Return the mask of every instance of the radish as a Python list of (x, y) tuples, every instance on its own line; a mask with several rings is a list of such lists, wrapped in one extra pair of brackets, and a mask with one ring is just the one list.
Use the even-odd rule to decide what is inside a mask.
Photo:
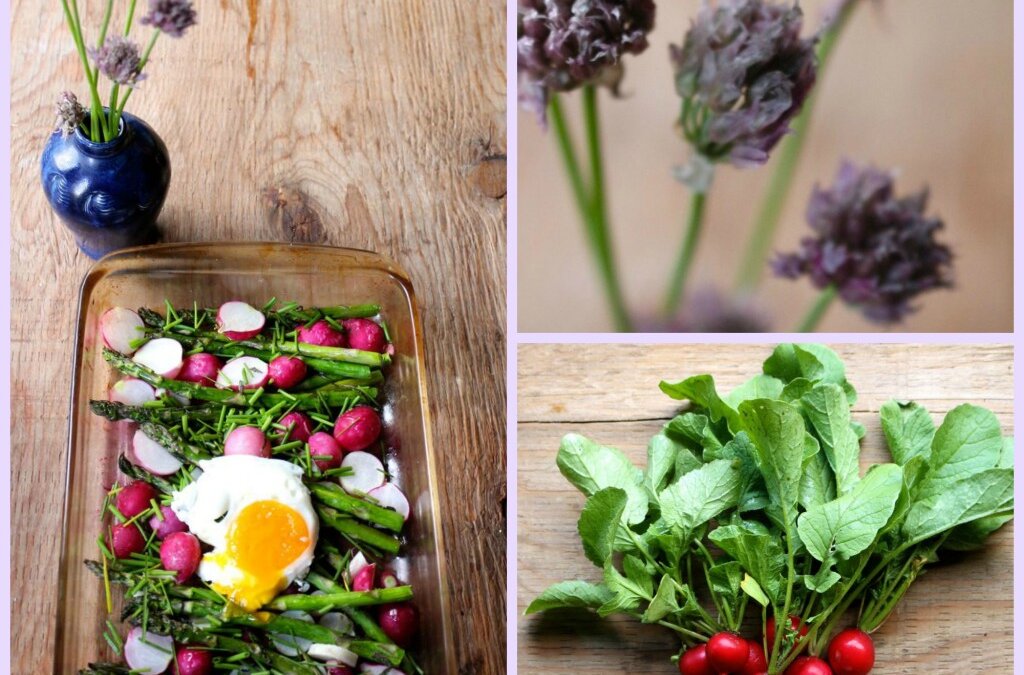
[(132, 344), (144, 337), (144, 323), (136, 312), (122, 307), (113, 307), (104, 312), (101, 316), (99, 322), (101, 336), (105, 346), (124, 355), (130, 355), (137, 350)]
[(193, 576), (198, 568), (202, 554), (198, 538), (188, 532), (177, 532), (171, 534), (164, 539), (160, 547), (160, 557), (162, 566), (166, 570), (176, 572), (175, 581), (179, 584), (183, 584)]
[(403, 585), (395, 573), (391, 570), (383, 570), (379, 576), (378, 587), (384, 589), (392, 588)]
[(177, 379), (207, 386), (215, 385), (222, 362), (216, 355), (201, 352), (186, 356), (181, 369), (178, 374)]
[(828, 664), (820, 658), (807, 656), (801, 656), (794, 660), (790, 666), (785, 670), (785, 675), (833, 675), (832, 671)]
[(170, 535), (177, 532), (185, 532), (189, 529), (177, 516), (170, 506), (161, 506), (160, 509), (162, 519), (155, 515), (149, 519), (149, 527), (156, 533), (157, 538), (161, 540), (165, 539)]
[(269, 381), (279, 389), (289, 389), (301, 383), (306, 376), (307, 371), (306, 364), (299, 357), (282, 355), (272, 359), (268, 365)]
[(310, 436), (308, 440), (310, 454), (313, 458), (314, 462), (320, 471), (324, 471), (340, 467), (342, 463), (342, 451), (338, 444), (332, 435), (325, 432), (318, 432)]
[(382, 327), (374, 321), (364, 318), (348, 319), (343, 322), (350, 348), (373, 352), (382, 353), (386, 346), (386, 339)]
[(152, 401), (156, 400), (156, 394), (154, 388), (150, 385), (142, 380), (134, 378), (126, 378), (115, 383), (111, 388), (108, 396), (109, 400), (127, 405), (136, 406), (140, 406)]
[(230, 431), (225, 439), (224, 450), (224, 455), (248, 455), (269, 458), (271, 454), (271, 445), (263, 431), (253, 426), (240, 426)]
[(346, 342), (344, 334), (336, 330), (326, 320), (319, 320), (308, 328), (302, 325), (296, 327), (298, 342), (314, 345), (333, 347), (346, 347)]
[(326, 675), (356, 675), (356, 671), (352, 667), (346, 666), (335, 666), (327, 668)]
[(405, 675), (404, 672), (394, 667), (378, 664), (364, 663), (360, 665), (360, 672), (364, 675)]
[(261, 312), (244, 302), (238, 301), (230, 301), (221, 305), (217, 314), (217, 329), (229, 339), (237, 341), (246, 340), (260, 333), (265, 325), (265, 317)]
[(216, 386), (223, 389), (231, 389), (238, 390), (259, 388), (266, 385), (269, 377), (267, 364), (258, 358), (247, 356), (242, 356), (230, 360), (222, 367), (217, 377)]
[(133, 671), (142, 675), (158, 675), (166, 671), (171, 662), (174, 652), (174, 642), (171, 637), (149, 632), (144, 633), (141, 627), (133, 627), (126, 637), (124, 645), (124, 654), (128, 665)]
[(746, 640), (734, 633), (724, 631), (715, 634), (708, 640), (706, 650), (709, 663), (719, 672), (733, 673), (739, 671), (746, 664), (749, 654), (749, 646)]
[(339, 482), (346, 492), (357, 494), (365, 494), (385, 483), (385, 476), (383, 464), (374, 456), (365, 452), (352, 452), (345, 456), (341, 464), (342, 468), (351, 468), (353, 473), (339, 477)]
[(353, 591), (368, 591), (373, 590), (376, 586), (376, 564), (368, 564), (357, 571), (352, 577), (351, 585)]
[(158, 491), (146, 481), (137, 480), (130, 483), (118, 492), (115, 498), (115, 505), (118, 511), (129, 520), (151, 508), (151, 500), (158, 498)]
[(342, 414), (337, 418), (333, 432), (335, 439), (344, 451), (349, 452), (363, 450), (375, 442), (381, 433), (381, 424), (379, 415), (374, 409), (368, 406), (362, 405), (353, 408)]
[(382, 630), (390, 639), (403, 648), (407, 647), (414, 639), (418, 629), (418, 614), (414, 606), (408, 602), (392, 603), (381, 605), (378, 609), (378, 622)]
[[(803, 623), (801, 618), (795, 615), (789, 615), (789, 620), (791, 627), (793, 633), (799, 632), (800, 638), (807, 635), (810, 627), (805, 623)], [(770, 617), (766, 623), (765, 630), (766, 641), (770, 650), (774, 644), (776, 632), (776, 623), (774, 617)], [(802, 641), (798, 638), (795, 643), (798, 644)], [(783, 638), (787, 637), (784, 634)]]
[(311, 644), (307, 651), (310, 657), (329, 663), (339, 663), (349, 666), (356, 666), (359, 656), (346, 648), (338, 645), (318, 644)]
[(134, 553), (140, 553), (146, 548), (146, 538), (139, 529), (136, 524), (123, 524), (117, 523), (111, 526), (111, 547), (116, 558), (121, 559), (129, 558)]
[(321, 617), (318, 623), (323, 626), (341, 634), (348, 635), (354, 635), (354, 623), (348, 616), (340, 612), (328, 612)]
[[(292, 657), (296, 656), (301, 652), (306, 652), (313, 643), (307, 639), (287, 634), (277, 633), (270, 633), (271, 640), (276, 650), (286, 656)], [(295, 619), (313, 624), (313, 619), (308, 613), (296, 610), (291, 610), (280, 613), (280, 617)]]
[(133, 463), (145, 469), (154, 475), (163, 476), (174, 474), (182, 468), (182, 463), (172, 454), (161, 445), (147, 436), (142, 430), (138, 428), (133, 437), (133, 451), (130, 457)]
[(681, 675), (716, 675), (716, 672), (708, 662), (705, 644), (701, 644), (685, 651), (680, 657), (678, 663), (678, 667)]
[(875, 652), (872, 639), (868, 634), (857, 628), (847, 628), (836, 635), (831, 641), (828, 648), (828, 661), (836, 675), (867, 675), (874, 666)]
[(213, 660), (210, 650), (181, 646), (177, 650), (172, 671), (176, 675), (211, 675), (213, 672)]
[(183, 349), (180, 343), (170, 338), (158, 338), (148, 342), (135, 352), (132, 360), (139, 364), (148, 368), (162, 377), (173, 380), (181, 370), (183, 363)]
[(393, 483), (388, 482), (380, 486), (369, 491), (367, 495), (376, 501), (380, 506), (392, 509), (399, 513), (403, 518), (403, 520), (408, 520), (410, 513), (410, 505), (404, 493)]
[(752, 640), (748, 640), (748, 654), (746, 663), (741, 670), (736, 672), (740, 675), (760, 675), (767, 672), (768, 666), (766, 655), (763, 647), (760, 642)]
[(304, 413), (298, 411), (294, 411), (285, 415), (278, 421), (278, 425), (285, 429), (283, 440), (285, 442), (297, 440), (303, 442), (307, 442), (313, 432), (313, 424), (311, 419)]
[(350, 561), (347, 568), (347, 574), (350, 581), (361, 569), (369, 564), (362, 552), (358, 552)]

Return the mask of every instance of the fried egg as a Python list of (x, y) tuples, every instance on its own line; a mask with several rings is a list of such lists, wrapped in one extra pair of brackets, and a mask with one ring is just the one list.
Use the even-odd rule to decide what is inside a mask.
[(201, 559), (198, 573), (214, 590), (235, 604), (250, 612), (258, 610), (292, 582), (305, 576), (311, 564), (318, 533), (318, 521), (313, 510), (309, 492), (302, 482), (302, 469), (288, 461), (241, 455), (216, 457), (199, 463), (202, 472), (198, 479), (172, 495), (172, 510), (194, 535), (214, 548)]

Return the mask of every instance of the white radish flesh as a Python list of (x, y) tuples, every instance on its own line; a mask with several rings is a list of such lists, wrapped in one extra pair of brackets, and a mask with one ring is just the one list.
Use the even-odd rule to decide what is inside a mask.
[(352, 469), (352, 474), (340, 477), (340, 483), (344, 490), (352, 494), (366, 494), (385, 483), (384, 467), (378, 458), (367, 452), (358, 451), (347, 454), (342, 462), (341, 467)]
[(246, 340), (258, 334), (265, 325), (265, 317), (261, 312), (244, 302), (238, 301), (229, 301), (220, 306), (217, 315), (217, 326), (219, 331), (231, 340)]
[(216, 383), (217, 387), (224, 389), (255, 389), (266, 385), (269, 378), (267, 364), (258, 358), (247, 356), (242, 356), (229, 361), (224, 365), (219, 374)]
[(404, 493), (393, 483), (385, 483), (385, 484), (368, 492), (369, 497), (377, 501), (380, 506), (392, 509), (399, 513), (403, 518), (403, 520), (408, 520), (410, 513), (410, 505)]
[(146, 436), (142, 429), (137, 429), (133, 437), (133, 452), (130, 458), (136, 465), (140, 466), (155, 475), (164, 476), (176, 473), (182, 466), (180, 461), (160, 444)]
[(144, 323), (136, 312), (122, 307), (114, 307), (104, 312), (99, 321), (101, 336), (106, 347), (125, 355), (131, 355), (136, 349), (137, 345), (132, 344), (144, 337)]
[(156, 393), (153, 387), (142, 380), (134, 378), (126, 378), (115, 383), (111, 388), (109, 394), (109, 400), (131, 406), (140, 406), (146, 403), (156, 400)]
[(338, 633), (346, 635), (354, 635), (354, 624), (348, 616), (340, 612), (330, 612), (323, 615), (318, 622), (320, 625), (330, 629)]
[(404, 671), (399, 670), (393, 667), (377, 664), (371, 664), (365, 663), (360, 666), (360, 673), (367, 675), (405, 675)]
[(135, 352), (133, 361), (148, 368), (162, 377), (169, 379), (175, 378), (180, 371), (183, 363), (183, 349), (180, 343), (170, 338), (158, 338), (148, 342)]
[[(306, 652), (313, 643), (310, 640), (291, 635), (278, 633), (270, 633), (271, 640), (276, 650), (286, 656), (292, 657), (296, 656), (301, 652)], [(282, 617), (300, 620), (309, 623), (313, 623), (313, 618), (307, 613), (296, 610), (291, 610), (280, 613)]]
[(124, 643), (124, 654), (128, 665), (133, 671), (143, 675), (158, 675), (166, 670), (170, 665), (174, 652), (174, 643), (171, 637), (143, 631), (140, 627), (134, 627), (129, 632)]
[(368, 565), (369, 563), (362, 552), (358, 552), (350, 561), (347, 569), (348, 579), (351, 581), (360, 570)]
[(359, 656), (344, 647), (336, 645), (320, 644), (313, 644), (308, 648), (307, 652), (310, 657), (329, 663), (339, 663), (345, 665), (354, 667), (358, 661)]

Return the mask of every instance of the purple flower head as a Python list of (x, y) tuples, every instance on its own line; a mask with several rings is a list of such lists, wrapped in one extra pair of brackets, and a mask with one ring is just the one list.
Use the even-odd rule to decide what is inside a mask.
[(520, 84), (520, 102), (525, 108), (534, 110), (543, 122), (550, 91), (568, 91), (589, 83), (607, 84), (614, 89), (621, 77), (621, 58), (626, 54), (639, 54), (648, 47), (647, 34), (653, 27), (655, 12), (654, 0), (519, 0), (517, 53)]
[(102, 48), (90, 50), (90, 54), (101, 72), (116, 83), (124, 86), (133, 87), (146, 77), (141, 71), (142, 65), (138, 45), (122, 36), (113, 36), (106, 39)]
[(683, 46), (671, 46), (677, 92), (684, 100), (681, 122), (684, 135), (700, 154), (711, 160), (727, 159), (739, 167), (764, 164), (774, 147), (789, 130), (789, 123), (799, 111), (815, 83), (816, 71), (814, 39), (801, 39), (802, 13), (798, 6), (787, 7), (760, 0), (722, 0), (716, 6), (705, 2), (686, 35)]
[(881, 323), (897, 322), (916, 309), (910, 303), (920, 294), (928, 290), (952, 287), (952, 253), (947, 246), (936, 241), (936, 234), (944, 226), (941, 220), (924, 216), (928, 195), (927, 190), (902, 198), (894, 196), (894, 181), (890, 174), (871, 167), (861, 168), (843, 161), (832, 188), (816, 188), (808, 205), (807, 220), (816, 236), (803, 239), (799, 252), (779, 255), (772, 263), (776, 275), (794, 279), (806, 274), (818, 289), (834, 285), (845, 301), (860, 308), (868, 319)]
[(151, 25), (167, 35), (177, 38), (182, 36), (188, 28), (196, 24), (196, 13), (191, 0), (150, 0), (149, 5), (150, 12), (140, 20), (143, 25)]
[(67, 137), (73, 134), (84, 119), (86, 114), (84, 109), (80, 104), (74, 93), (67, 91), (63, 91), (55, 107), (56, 116), (55, 131), (59, 131), (63, 137)]

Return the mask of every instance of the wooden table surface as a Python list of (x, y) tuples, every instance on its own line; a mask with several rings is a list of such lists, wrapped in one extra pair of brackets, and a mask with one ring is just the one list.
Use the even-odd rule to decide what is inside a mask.
[[(413, 279), (422, 312), (444, 519), (459, 670), (463, 673), (504, 673), (505, 523), (505, 7), (502, 1), (452, 3), (441, 0), (311, 1), (222, 0), (198, 3), (200, 24), (181, 40), (160, 39), (143, 88), (130, 101), (129, 110), (147, 120), (165, 140), (172, 160), (173, 181), (160, 222), (166, 241), (253, 240), (310, 242), (375, 250), (398, 261)], [(46, 673), (51, 667), (65, 462), (73, 313), (78, 286), (89, 264), (48, 208), (38, 181), (39, 158), (53, 119), (52, 107), (61, 89), (73, 89), (84, 99), (88, 92), (58, 2), (12, 2), (12, 364), (12, 541), (12, 666), (15, 673)], [(103, 2), (80, 1), (91, 38), (95, 41)]]
[[(758, 372), (771, 347), (746, 345), (621, 346), (524, 345), (519, 348), (518, 433), (518, 612), (548, 585), (566, 579), (600, 580), (600, 572), (584, 556), (575, 527), (585, 498), (562, 478), (554, 463), (561, 436), (572, 430), (624, 451), (637, 466), (645, 466), (647, 441), (680, 407), (657, 389), (661, 378), (676, 381), (695, 374), (712, 372), (720, 389), (727, 391)], [(957, 562), (935, 568), (919, 579), (875, 638), (878, 675), (946, 675), (1011, 671), (1013, 654), (1013, 523), (992, 536), (984, 550), (958, 557)], [(1012, 347), (1004, 346), (845, 345), (835, 348), (847, 364), (847, 377), (859, 391), (853, 417), (868, 427), (861, 454), (865, 463), (885, 461), (884, 443), (877, 411), (890, 398), (919, 400), (939, 420), (952, 407), (964, 401), (991, 408), (1002, 423), (1004, 435), (1013, 433)], [(669, 657), (679, 649), (671, 632), (616, 615), (603, 622), (594, 615), (573, 613), (522, 617), (518, 626), (519, 673), (674, 673)]]

